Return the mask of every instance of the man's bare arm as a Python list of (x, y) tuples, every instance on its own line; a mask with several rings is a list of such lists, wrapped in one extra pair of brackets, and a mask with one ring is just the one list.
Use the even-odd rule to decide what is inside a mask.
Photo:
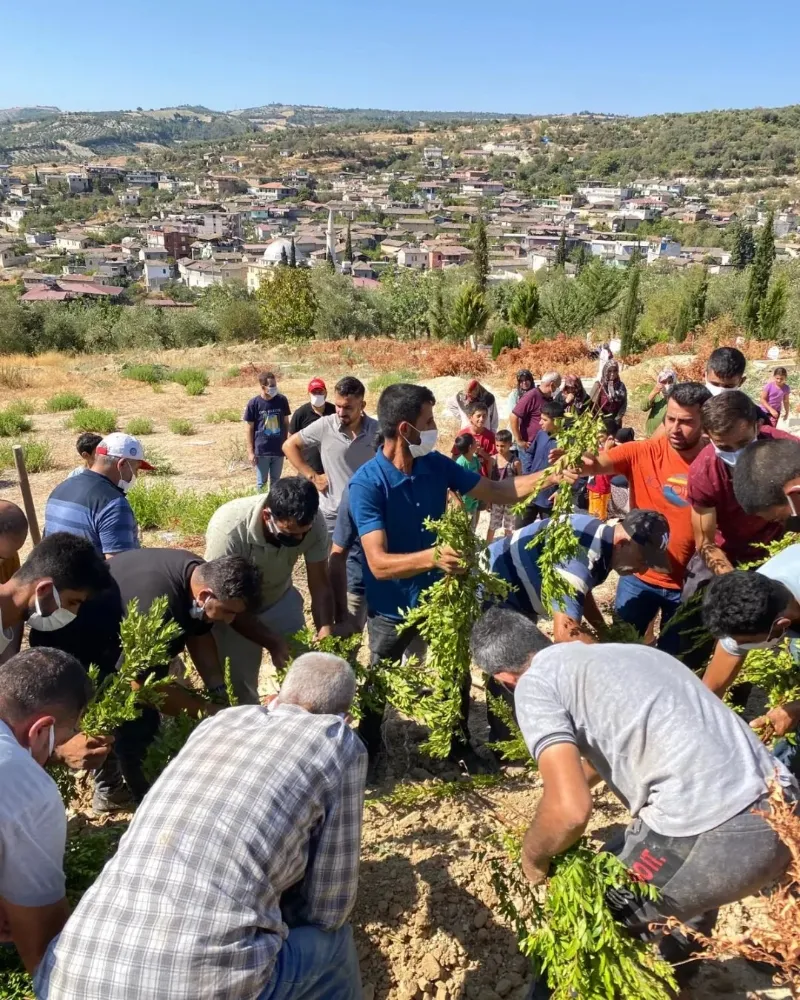
[(50, 942), (63, 928), (69, 916), (70, 911), (66, 898), (55, 903), (43, 906), (29, 907), (14, 904), (2, 899), (2, 908), (5, 912), (12, 940), (27, 971), (32, 974), (41, 961)]
[(716, 542), (717, 516), (715, 508), (693, 507), (691, 515), (692, 526), (696, 547), (707, 567), (716, 575), (720, 575), (733, 571), (733, 567), (722, 549)]
[(326, 559), (316, 562), (306, 562), (307, 579), (311, 601), (312, 618), (318, 631), (324, 629), (329, 630), (334, 623), (333, 598), (328, 570), (328, 563)]
[(726, 651), (719, 641), (703, 676), (703, 683), (721, 698), (722, 698), (737, 676), (744, 662), (745, 657), (732, 654)]
[(364, 553), (371, 572), (378, 580), (405, 579), (437, 568), (447, 573), (457, 573), (463, 570), (458, 553), (446, 546), (442, 547), (437, 555), (435, 547), (409, 553), (388, 553), (386, 546), (386, 536), (384, 530), (376, 530), (361, 536)]
[(300, 435), (300, 431), (289, 436), (283, 444), (282, 449), (285, 456), (299, 473), (307, 479), (313, 482), (316, 474), (314, 469), (310, 466), (303, 456), (302, 449), (302, 441)]
[(283, 635), (274, 631), (261, 621), (256, 615), (247, 612), (236, 615), (231, 625), (234, 630), (245, 638), (269, 651), (274, 665), (280, 669), (285, 666), (289, 653), (288, 645)]
[(347, 574), (346, 570), (348, 551), (334, 542), (331, 547), (328, 564), (329, 574), (334, 606), (334, 619), (337, 623), (345, 621), (348, 617), (347, 594)]

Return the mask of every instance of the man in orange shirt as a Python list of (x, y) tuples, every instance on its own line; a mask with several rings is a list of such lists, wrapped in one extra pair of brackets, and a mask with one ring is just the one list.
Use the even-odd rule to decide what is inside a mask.
[(597, 456), (585, 456), (584, 474), (624, 475), (630, 483), (630, 507), (656, 510), (665, 516), (669, 525), (669, 542), (667, 550), (671, 572), (665, 573), (651, 569), (644, 573), (620, 578), (617, 590), (615, 608), (619, 618), (635, 626), (642, 636), (660, 610), (662, 634), (657, 645), (674, 656), (679, 650), (680, 634), (663, 628), (679, 608), (686, 567), (695, 549), (687, 487), (689, 466), (706, 444), (702, 431), (701, 408), (711, 394), (701, 383), (676, 384), (669, 397), (662, 436), (623, 445)]

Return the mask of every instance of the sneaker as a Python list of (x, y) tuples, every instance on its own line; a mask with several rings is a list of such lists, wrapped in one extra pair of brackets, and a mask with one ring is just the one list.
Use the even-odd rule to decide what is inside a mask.
[(136, 805), (129, 791), (125, 785), (120, 785), (107, 790), (95, 787), (92, 800), (92, 811), (100, 814), (120, 811), (133, 811)]

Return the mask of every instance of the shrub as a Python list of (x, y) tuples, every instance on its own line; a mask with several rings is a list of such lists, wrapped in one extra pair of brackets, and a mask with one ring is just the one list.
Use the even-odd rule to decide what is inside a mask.
[(2, 365), (0, 368), (0, 386), (11, 389), (27, 388), (29, 383), (20, 367), (11, 365)]
[(157, 449), (148, 446), (146, 458), (149, 463), (154, 466), (153, 470), (147, 473), (148, 476), (167, 476), (176, 474), (176, 470), (167, 456)]
[(492, 359), (495, 360), (505, 348), (519, 348), (519, 337), (513, 328), (509, 326), (501, 326), (495, 331), (492, 342)]
[(185, 383), (185, 390), (187, 395), (192, 396), (198, 396), (204, 393), (207, 383), (198, 379), (196, 380), (191, 380)]
[(226, 378), (234, 378), (240, 375), (241, 371), (240, 366), (236, 365), (230, 367), (225, 371), (224, 376)]
[(83, 397), (76, 393), (72, 392), (62, 392), (51, 397), (47, 400), (46, 407), (47, 412), (64, 412), (79, 409), (85, 409), (87, 405)]
[(419, 377), (418, 373), (408, 368), (403, 368), (396, 370), (383, 373), (377, 376), (370, 381), (368, 385), (368, 390), (372, 393), (379, 393), (388, 386), (397, 383), (415, 383)]
[[(47, 442), (29, 441), (22, 445), (26, 468), (29, 474), (48, 471), (55, 467), (50, 446)], [(0, 469), (12, 469), (15, 465), (11, 443), (0, 444)]]
[(169, 370), (167, 366), (156, 364), (124, 364), (121, 369), (121, 373), (122, 377), (151, 384), (163, 382), (169, 378)]
[(87, 407), (76, 410), (67, 421), (66, 426), (76, 431), (92, 431), (103, 434), (111, 433), (117, 426), (117, 416), (114, 411), (100, 408)]
[(9, 407), (5, 410), (0, 410), (0, 436), (5, 437), (12, 437), (22, 433), (32, 430), (32, 423), (28, 417), (24, 415), (17, 410)]
[(204, 534), (207, 528), (209, 520), (218, 508), (229, 501), (250, 495), (250, 491), (237, 491), (226, 489), (205, 493), (197, 493), (190, 491), (181, 495), (179, 509), (176, 513), (176, 525), (184, 534)]
[(191, 383), (201, 382), (205, 388), (209, 383), (209, 378), (207, 372), (201, 369), (185, 368), (174, 370), (171, 376), (171, 380), (179, 384), (186, 386)]
[(136, 436), (148, 435), (154, 433), (153, 421), (145, 417), (133, 417), (128, 422), (125, 429), (127, 433)]
[(195, 426), (190, 420), (183, 418), (173, 418), (168, 421), (169, 430), (173, 433), (184, 436), (189, 436), (195, 434)]
[(241, 418), (241, 412), (232, 408), (222, 409), (213, 411), (206, 415), (206, 422), (213, 424), (219, 424), (227, 422), (239, 422)]
[[(146, 483), (141, 477), (127, 495), (139, 526), (142, 530), (157, 529), (165, 529), (171, 526), (179, 499), (179, 494), (175, 486), (167, 482)], [(148, 460), (155, 465), (149, 455)]]
[(36, 406), (33, 401), (25, 399), (11, 401), (6, 408), (10, 412), (15, 412), (24, 415), (29, 415), (36, 412)]

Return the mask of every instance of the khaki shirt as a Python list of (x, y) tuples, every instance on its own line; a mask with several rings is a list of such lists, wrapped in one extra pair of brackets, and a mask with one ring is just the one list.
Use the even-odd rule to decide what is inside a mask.
[(248, 559), (258, 567), (262, 574), (262, 610), (274, 605), (291, 587), (293, 569), (300, 556), (304, 556), (307, 563), (321, 562), (328, 559), (328, 535), (323, 515), (318, 511), (310, 529), (300, 545), (295, 547), (279, 546), (265, 540), (262, 512), (267, 500), (267, 494), (257, 494), (253, 496), (233, 500), (221, 506), (210, 519), (207, 530), (205, 557), (207, 561), (227, 555), (240, 555)]

